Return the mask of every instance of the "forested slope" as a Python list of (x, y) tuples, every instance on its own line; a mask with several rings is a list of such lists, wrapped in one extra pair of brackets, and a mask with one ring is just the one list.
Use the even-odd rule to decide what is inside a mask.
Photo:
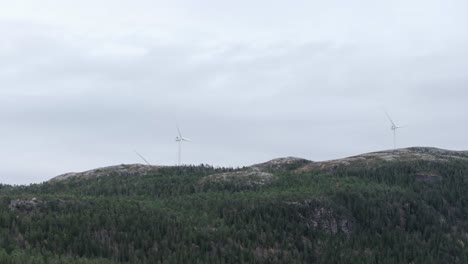
[(0, 263), (468, 263), (468, 162), (464, 154), (432, 149), (418, 148), (363, 156), (323, 163), (291, 158), (278, 160), (241, 169), (215, 168), (208, 166), (160, 167), (145, 167), (141, 165), (121, 165), (111, 169), (71, 175), (40, 184), (13, 187), (2, 185), (0, 191)]

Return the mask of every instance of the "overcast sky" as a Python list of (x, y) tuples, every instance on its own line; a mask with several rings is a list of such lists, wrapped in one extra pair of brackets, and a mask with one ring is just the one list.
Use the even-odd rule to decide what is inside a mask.
[(297, 156), (313, 160), (325, 160), (392, 148), (392, 135), (385, 111), (389, 113), (397, 124), (409, 126), (398, 131), (398, 147), (429, 146), (459, 150), (468, 150), (468, 7), (468, 1), (434, 0), (353, 1), (197, 0), (176, 1), (134, 0), (29, 0), (0, 1), (0, 182), (11, 184), (39, 183), (62, 173), (124, 163), (141, 163), (133, 151), (137, 150), (154, 164), (174, 165), (177, 161), (176, 126), (178, 122), (184, 136), (194, 141), (184, 145), (182, 161), (189, 164), (202, 163), (223, 166), (244, 166), (283, 156)]

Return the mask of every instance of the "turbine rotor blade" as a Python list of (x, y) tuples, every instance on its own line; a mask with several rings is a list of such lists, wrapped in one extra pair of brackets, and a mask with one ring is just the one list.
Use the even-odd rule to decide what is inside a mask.
[(134, 151), (147, 165), (151, 166), (151, 164), (140, 154), (136, 151)]
[(397, 127), (391, 118), (386, 111), (385, 113), (387, 116), (389, 120), (394, 127)]
[(183, 138), (179, 127), (177, 124), (177, 129), (179, 137), (179, 138)]
[(182, 138), (182, 141), (185, 141), (192, 142), (192, 140), (187, 138)]

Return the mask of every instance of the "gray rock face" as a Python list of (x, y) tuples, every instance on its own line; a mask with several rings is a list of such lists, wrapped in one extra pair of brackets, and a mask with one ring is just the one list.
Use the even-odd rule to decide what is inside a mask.
[(253, 167), (245, 170), (230, 172), (215, 174), (204, 177), (199, 182), (200, 185), (203, 185), (211, 183), (219, 183), (230, 184), (247, 187), (260, 186), (266, 185), (274, 181), (276, 178), (272, 173), (264, 172), (257, 168)]
[(322, 231), (328, 234), (336, 235), (341, 232), (346, 235), (352, 234), (353, 228), (353, 220), (349, 218), (336, 214), (332, 209), (322, 206), (318, 205), (317, 202), (306, 200), (307, 201), (299, 202), (289, 203), (290, 206), (294, 206), (298, 208), (300, 218), (302, 218), (308, 225), (311, 229), (318, 231)]
[(129, 165), (120, 165), (101, 168), (79, 173), (69, 173), (58, 176), (48, 181), (53, 182), (60, 181), (72, 178), (84, 178), (82, 179), (91, 178), (95, 178), (105, 176), (115, 175), (124, 176), (134, 176), (143, 175), (158, 170), (162, 166), (153, 166), (137, 164), (133, 164)]
[(434, 183), (438, 182), (442, 180), (442, 176), (440, 175), (425, 173), (420, 173), (422, 174), (418, 174), (415, 176), (415, 180), (418, 182)]
[(210, 183), (222, 183), (248, 187), (268, 185), (279, 178), (272, 173), (279, 170), (293, 170), (312, 162), (304, 159), (292, 157), (287, 157), (285, 158), (279, 158), (263, 163), (254, 165), (241, 170), (236, 171), (210, 175), (201, 179), (198, 184), (204, 185)]
[(297, 169), (298, 172), (304, 172), (316, 170), (324, 170), (333, 171), (340, 167), (345, 166), (345, 167), (352, 166), (366, 167), (379, 165), (384, 162), (401, 161), (414, 161), (418, 160), (425, 161), (430, 161), (445, 162), (454, 159), (468, 160), (468, 152), (464, 151), (453, 151), (434, 148), (415, 147), (409, 148), (392, 150), (370, 153), (341, 159), (319, 162), (308, 163), (302, 167)]
[(291, 170), (296, 169), (307, 164), (312, 163), (312, 161), (300, 158), (294, 157), (284, 157), (286, 158), (282, 158), (274, 159), (270, 161), (264, 163), (256, 164), (250, 167), (252, 167), (257, 168), (261, 170)]
[(16, 199), (11, 201), (8, 207), (12, 211), (16, 211), (24, 213), (32, 213), (32, 212), (42, 208), (43, 207), (45, 203), (43, 201), (36, 198), (26, 198), (22, 199)]

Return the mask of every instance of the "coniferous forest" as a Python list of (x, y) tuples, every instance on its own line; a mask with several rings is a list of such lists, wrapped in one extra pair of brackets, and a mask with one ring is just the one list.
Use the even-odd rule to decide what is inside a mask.
[(27, 186), (0, 186), (0, 263), (10, 264), (69, 263), (314, 263), (468, 263), (468, 162), (460, 159), (426, 160), (391, 161), (371, 166), (345, 166), (329, 170), (313, 170), (299, 173), (293, 166), (270, 170), (275, 180), (262, 184), (244, 184), (242, 180), (225, 182), (221, 181), (206, 182), (200, 181), (208, 175), (241, 171), (246, 169), (214, 168), (206, 165), (174, 167), (162, 167), (137, 176), (113, 174), (95, 178), (72, 178)]

